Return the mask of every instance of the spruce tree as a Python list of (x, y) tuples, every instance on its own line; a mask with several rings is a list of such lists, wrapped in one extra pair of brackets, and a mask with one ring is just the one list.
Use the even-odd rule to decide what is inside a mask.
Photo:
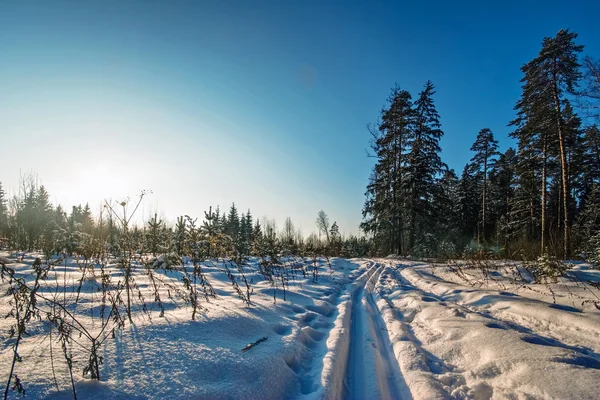
[(432, 207), (433, 199), (438, 193), (437, 179), (443, 172), (445, 165), (441, 160), (439, 142), (443, 135), (438, 113), (433, 102), (434, 86), (431, 81), (427, 81), (423, 90), (414, 104), (414, 128), (408, 132), (407, 145), (410, 150), (407, 156), (407, 170), (405, 186), (410, 197), (409, 210), (410, 229), (409, 238), (409, 249), (413, 248), (417, 240), (423, 241), (426, 227), (430, 227), (435, 220), (436, 216)]
[(225, 228), (225, 233), (230, 236), (233, 242), (236, 243), (238, 242), (240, 230), (240, 220), (237, 209), (234, 202), (232, 204), (229, 213), (227, 217), (227, 220)]
[(479, 171), (476, 165), (472, 163), (468, 163), (464, 168), (461, 176), (458, 188), (459, 211), (463, 235), (470, 240), (476, 236), (478, 223), (481, 209), (481, 193), (478, 176)]
[(36, 218), (39, 229), (39, 238), (40, 242), (38, 247), (41, 247), (48, 256), (51, 253), (53, 245), (53, 227), (51, 223), (51, 219), (52, 207), (49, 200), (49, 195), (44, 186), (42, 184), (37, 191), (35, 202), (35, 208)]
[(86, 203), (85, 207), (82, 209), (81, 214), (81, 218), (80, 223), (81, 221), (83, 231), (88, 234), (92, 233), (92, 232), (94, 228), (94, 222), (93, 215), (88, 203)]
[(181, 256), (185, 254), (185, 245), (187, 234), (187, 219), (183, 216), (177, 217), (177, 219), (174, 231), (173, 236), (174, 249), (176, 253)]
[(156, 212), (153, 217), (147, 222), (146, 241), (148, 249), (152, 254), (155, 258), (160, 250), (160, 248), (163, 226), (163, 220), (158, 218)]
[(442, 243), (444, 242), (456, 245), (462, 233), (461, 227), (460, 208), (460, 182), (454, 170), (452, 169), (447, 169), (438, 181), (438, 190), (433, 199), (432, 207), (434, 211), (435, 218), (431, 226), (437, 237), (438, 242)]
[(257, 220), (252, 230), (252, 241), (251, 248), (252, 254), (256, 256), (260, 255), (260, 245), (262, 241), (263, 237), (262, 228), (260, 222)]
[(510, 148), (503, 153), (499, 154), (498, 158), (489, 176), (490, 194), (489, 214), (493, 231), (496, 235), (496, 242), (505, 246), (507, 245), (510, 222), (510, 206), (514, 197), (515, 191), (517, 156), (514, 149)]

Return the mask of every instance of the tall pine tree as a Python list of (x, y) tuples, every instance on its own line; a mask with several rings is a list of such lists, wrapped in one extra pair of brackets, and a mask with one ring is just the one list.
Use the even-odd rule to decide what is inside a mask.
[[(542, 148), (542, 154), (546, 155), (548, 146), (556, 142), (558, 149), (558, 158), (560, 166), (560, 185), (562, 216), (561, 221), (563, 230), (562, 235), (562, 248), (563, 256), (567, 257), (570, 251), (569, 234), (570, 225), (569, 218), (570, 198), (568, 152), (568, 126), (565, 113), (568, 109), (565, 95), (574, 93), (581, 75), (578, 54), (583, 50), (583, 46), (575, 44), (576, 33), (561, 29), (554, 38), (544, 38), (540, 52), (536, 58), (524, 65), (521, 69), (524, 74), (522, 81), (523, 93), (516, 107), (519, 117), (515, 124), (520, 129), (529, 133), (538, 135), (538, 147)], [(545, 247), (545, 213), (542, 224), (542, 247)], [(545, 189), (543, 188), (542, 212), (545, 210)], [(545, 185), (546, 174), (542, 178), (542, 184)]]
[(475, 152), (471, 162), (475, 169), (477, 179), (481, 188), (478, 192), (481, 193), (481, 205), (480, 207), (481, 213), (479, 221), (477, 225), (477, 239), (478, 243), (485, 242), (487, 237), (488, 219), (488, 180), (489, 172), (494, 166), (497, 155), (498, 142), (494, 138), (493, 134), (490, 129), (484, 128), (479, 132), (475, 141), (470, 150)]

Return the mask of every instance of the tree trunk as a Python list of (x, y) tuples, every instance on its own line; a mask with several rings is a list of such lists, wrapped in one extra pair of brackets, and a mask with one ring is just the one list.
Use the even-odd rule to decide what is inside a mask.
[(484, 173), (483, 180), (482, 203), (482, 217), (481, 236), (482, 242), (485, 242), (486, 214), (486, 208), (487, 186), (487, 176), (488, 154), (488, 150), (486, 145), (486, 151), (484, 161)]
[(562, 184), (562, 204), (564, 212), (563, 213), (563, 257), (566, 259), (569, 255), (569, 249), (570, 245), (569, 240), (568, 207), (568, 195), (569, 191), (568, 187), (567, 170), (567, 165), (565, 143), (565, 134), (562, 119), (560, 102), (557, 79), (555, 71), (553, 74), (553, 94), (555, 105), (557, 129), (558, 133), (560, 152)]
[(546, 244), (545, 238), (546, 232), (546, 203), (547, 181), (547, 138), (545, 133), (543, 139), (543, 151), (542, 156), (543, 164), (542, 171), (541, 206), (541, 254), (545, 254)]

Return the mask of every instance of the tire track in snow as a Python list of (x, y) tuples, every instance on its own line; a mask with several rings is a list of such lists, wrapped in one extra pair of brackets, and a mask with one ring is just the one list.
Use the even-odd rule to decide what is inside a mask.
[(363, 399), (368, 398), (395, 399), (410, 398), (410, 393), (402, 378), (400, 370), (395, 358), (385, 325), (369, 290), (371, 281), (376, 282), (384, 267), (379, 265), (363, 285), (353, 292), (350, 322), (350, 343), (342, 399)]

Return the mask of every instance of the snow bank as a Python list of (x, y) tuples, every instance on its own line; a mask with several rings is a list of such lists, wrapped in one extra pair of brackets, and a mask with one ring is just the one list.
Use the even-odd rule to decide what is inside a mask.
[[(505, 399), (520, 398), (553, 398), (560, 399), (597, 398), (597, 390), (594, 382), (600, 378), (600, 359), (597, 352), (598, 341), (595, 333), (600, 325), (594, 313), (582, 315), (551, 307), (546, 303), (506, 293), (457, 285), (430, 274), (423, 274), (421, 269), (391, 264), (381, 275), (377, 287), (377, 303), (384, 317), (402, 373), (415, 399), (445, 398)], [(574, 345), (589, 333), (588, 347)], [(547, 334), (550, 329), (555, 329), (554, 338)]]

